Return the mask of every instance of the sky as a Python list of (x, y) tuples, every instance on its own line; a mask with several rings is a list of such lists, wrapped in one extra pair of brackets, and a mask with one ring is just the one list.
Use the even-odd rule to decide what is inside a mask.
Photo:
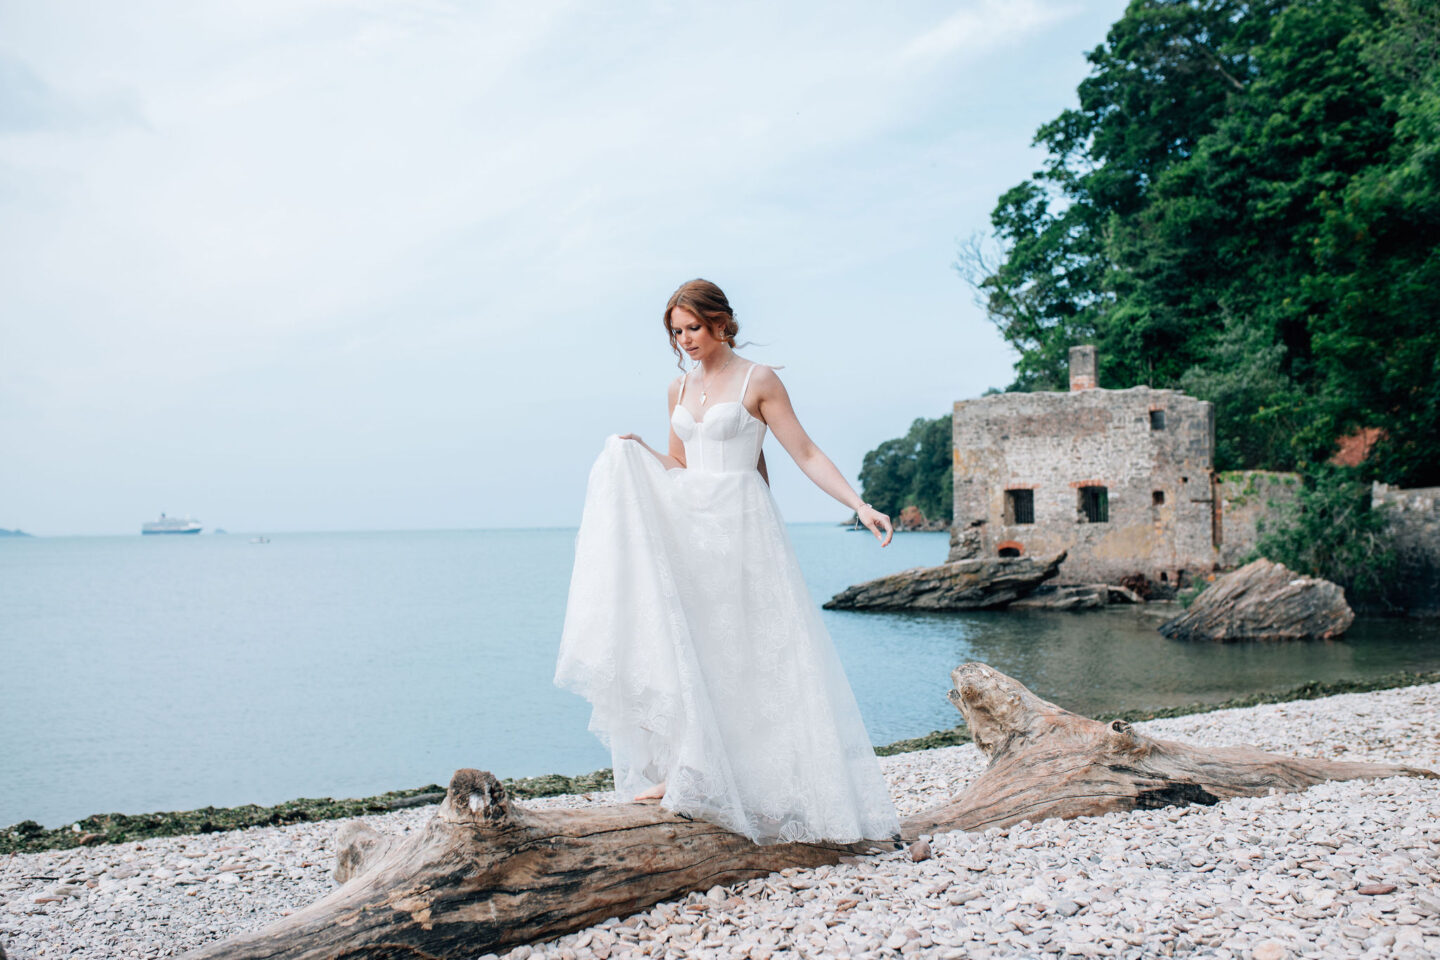
[[(1041, 165), (1034, 129), (1074, 103), (1090, 51), (1124, 10), (1122, 0), (957, 0), (947, 3), (465, 3), (436, 0), (0, 1), (0, 526), (43, 535), (130, 534), (163, 511), (234, 532), (572, 526), (579, 522), (587, 473), (607, 434), (636, 432), (660, 450), (667, 444), (666, 385), (678, 370), (663, 330), (663, 304), (681, 281), (703, 276), (725, 288), (740, 322), (741, 357), (778, 365), (804, 427), (853, 483), (866, 450), (1011, 378), (1014, 358), (953, 267), (959, 243), (986, 230), (997, 197)], [(774, 493), (788, 521), (843, 520), (849, 511), (810, 484), (772, 438), (765, 445)]]

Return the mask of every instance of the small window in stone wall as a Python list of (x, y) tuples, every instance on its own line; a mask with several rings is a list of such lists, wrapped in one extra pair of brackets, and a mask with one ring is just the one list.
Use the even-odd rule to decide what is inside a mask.
[(1103, 486), (1082, 486), (1078, 488), (1079, 494), (1079, 522), (1094, 523), (1103, 523), (1108, 522), (1108, 489)]
[(1008, 525), (1034, 523), (1034, 491), (1027, 489), (1005, 491), (1004, 523)]
[(1152, 492), (1152, 504), (1156, 506), (1164, 505), (1165, 501), (1165, 495), (1163, 490), (1156, 490)]
[(1159, 409), (1149, 411), (1150, 426), (1152, 430), (1164, 430), (1166, 427), (1166, 415), (1164, 409)]
[(999, 558), (1017, 558), (1023, 555), (1019, 548), (1012, 546), (1007, 546), (999, 548), (998, 553)]

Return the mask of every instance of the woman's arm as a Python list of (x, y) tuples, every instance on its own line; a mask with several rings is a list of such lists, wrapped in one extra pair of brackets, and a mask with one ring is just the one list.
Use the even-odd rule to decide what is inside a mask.
[(773, 369), (763, 366), (752, 375), (750, 394), (756, 397), (760, 417), (800, 468), (818, 487), (855, 512), (860, 521), (881, 541), (881, 546), (888, 545), (894, 533), (890, 518), (863, 502), (833, 463), (808, 436), (795, 414), (787, 391)]
[[(622, 434), (621, 439), (634, 440), (659, 460), (666, 469), (685, 468), (684, 446), (675, 433), (672, 425), (669, 431), (669, 455), (660, 453), (649, 446), (636, 434)], [(669, 416), (673, 416), (674, 408), (678, 399), (682, 377), (678, 377), (670, 384), (668, 392), (668, 410), (667, 423), (669, 423)]]

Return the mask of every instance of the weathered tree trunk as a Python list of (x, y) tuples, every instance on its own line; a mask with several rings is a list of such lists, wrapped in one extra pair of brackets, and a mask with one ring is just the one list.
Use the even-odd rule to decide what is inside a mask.
[(905, 823), (906, 836), (959, 829), (973, 831), (1050, 818), (1068, 818), (1192, 803), (1213, 804), (1224, 798), (1300, 790), (1324, 781), (1401, 775), (1435, 777), (1435, 772), (1403, 766), (1293, 758), (1264, 752), (1250, 746), (1202, 747), (1146, 737), (1121, 720), (1104, 723), (1074, 714), (1038, 697), (1015, 680), (983, 664), (969, 663), (954, 669), (949, 697), (965, 716), (976, 746), (990, 758), (989, 767), (954, 800), (922, 812)]
[[(515, 805), (490, 773), (462, 769), (454, 775), (445, 799), (427, 828), (401, 840), (386, 841), (369, 828), (351, 828), (336, 871), (344, 886), (272, 927), (191, 953), (192, 960), (314, 960), (330, 958), (464, 958), (558, 935), (613, 917), (638, 912), (662, 900), (790, 867), (818, 866), (873, 851), (883, 845), (786, 844), (761, 847), (720, 827), (671, 815), (654, 804), (599, 805), (582, 810), (538, 811)], [(1066, 818), (1299, 789), (1324, 780), (1396, 775), (1435, 776), (1433, 772), (1400, 766), (1291, 759), (1244, 747), (1219, 750), (1149, 739), (1120, 722), (1108, 725), (1063, 711), (987, 665), (971, 663), (955, 669), (950, 697), (968, 720), (976, 743), (992, 759), (989, 768), (955, 799), (904, 821), (904, 837), (957, 829), (976, 830), (1051, 817)]]
[(766, 875), (778, 869), (835, 863), (844, 856), (872, 852), (875, 845), (792, 844), (761, 846), (718, 826), (673, 815), (653, 803), (606, 804), (579, 811), (528, 810), (509, 800), (499, 782), (487, 771), (457, 770), (435, 818), (422, 830), (400, 842), (379, 840), (373, 831), (350, 831), (336, 876), (349, 881), (324, 899), (268, 928), (196, 951), (190, 958), (318, 960), (322, 958), (470, 958), (508, 946), (548, 938), (616, 916), (627, 916), (677, 894)]

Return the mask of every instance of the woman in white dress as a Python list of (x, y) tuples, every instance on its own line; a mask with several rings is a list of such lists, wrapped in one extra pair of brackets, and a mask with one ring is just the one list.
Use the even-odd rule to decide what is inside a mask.
[(696, 364), (671, 384), (669, 453), (655, 451), (634, 434), (610, 437), (590, 473), (555, 681), (592, 701), (591, 729), (611, 748), (617, 791), (659, 801), (668, 810), (717, 823), (759, 842), (892, 839), (899, 833), (896, 813), (846, 677), (806, 586), (764, 472), (762, 444), (767, 427), (813, 483), (851, 509), (885, 546), (893, 534), (889, 518), (865, 504), (799, 424), (783, 384), (771, 368), (742, 359), (733, 351), (738, 326), (723, 292), (705, 280), (683, 284), (670, 299), (664, 315), (671, 348)]

